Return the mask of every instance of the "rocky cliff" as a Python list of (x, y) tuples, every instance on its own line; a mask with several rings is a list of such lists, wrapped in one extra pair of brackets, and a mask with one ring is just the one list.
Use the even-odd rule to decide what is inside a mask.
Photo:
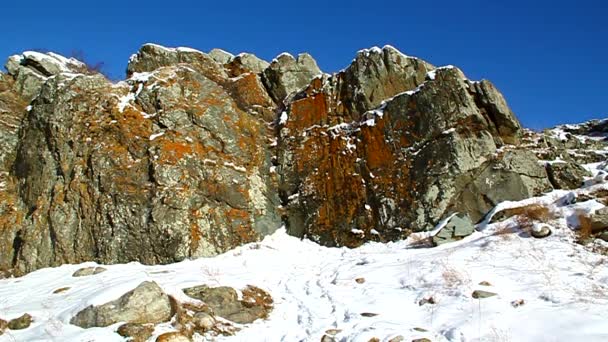
[[(475, 222), (500, 201), (521, 199), (555, 188), (580, 184), (584, 174), (573, 149), (585, 149), (590, 144), (524, 130), (497, 89), (489, 81), (469, 81), (457, 67), (438, 67), (404, 54), (389, 46), (360, 51), (348, 67), (332, 75), (321, 72), (312, 56), (282, 54), (269, 63), (247, 53), (235, 56), (218, 49), (205, 53), (187, 48), (167, 48), (147, 43), (129, 61), (126, 80), (114, 84), (82, 63), (51, 53), (26, 52), (9, 58), (0, 78), (0, 269), (12, 269), (19, 274), (48, 266), (92, 260), (103, 263), (138, 261), (149, 264), (173, 262), (187, 258), (213, 255), (261, 238), (285, 224), (290, 234), (306, 237), (325, 245), (355, 247), (368, 240), (389, 241), (403, 238), (412, 232), (428, 229), (453, 212), (465, 213)], [(565, 166), (541, 161), (537, 158), (556, 160), (555, 153), (568, 155)]]

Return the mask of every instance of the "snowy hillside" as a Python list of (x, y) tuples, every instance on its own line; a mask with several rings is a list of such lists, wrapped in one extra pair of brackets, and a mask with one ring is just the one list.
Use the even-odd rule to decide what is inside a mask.
[[(543, 239), (534, 238), (518, 226), (526, 222), (516, 216), (493, 223), (481, 223), (473, 234), (459, 241), (431, 248), (425, 245), (428, 233), (413, 234), (405, 241), (384, 244), (368, 243), (356, 249), (322, 247), (310, 241), (288, 236), (283, 229), (259, 243), (249, 244), (214, 258), (204, 258), (162, 266), (146, 266), (136, 263), (103, 266), (108, 269), (103, 273), (76, 278), (71, 276), (76, 270), (96, 264), (67, 265), (40, 270), (19, 278), (0, 280), (0, 318), (10, 320), (28, 312), (33, 318), (32, 326), (23, 330), (6, 330), (0, 341), (124, 341), (115, 331), (121, 322), (105, 328), (84, 329), (69, 324), (71, 318), (90, 304), (99, 305), (115, 299), (144, 281), (155, 281), (167, 293), (181, 300), (187, 299), (181, 289), (198, 285), (243, 287), (253, 284), (270, 293), (274, 300), (274, 308), (267, 320), (259, 320), (247, 325), (236, 325), (240, 330), (234, 336), (194, 335), (193, 340), (244, 341), (321, 341), (389, 341), (407, 341), (425, 338), (434, 341), (608, 341), (608, 256), (608, 243), (598, 239), (586, 245), (576, 243), (579, 217), (603, 207), (593, 196), (608, 190), (608, 184), (596, 181), (581, 189), (571, 191), (556, 190), (544, 196), (517, 202), (501, 203), (494, 212), (535, 203), (550, 209), (551, 215), (546, 221), (553, 234)], [(162, 333), (173, 330), (170, 322), (157, 325), (150, 342)], [(487, 298), (472, 298), (476, 289), (497, 294)], [(67, 287), (63, 292), (53, 292)]]

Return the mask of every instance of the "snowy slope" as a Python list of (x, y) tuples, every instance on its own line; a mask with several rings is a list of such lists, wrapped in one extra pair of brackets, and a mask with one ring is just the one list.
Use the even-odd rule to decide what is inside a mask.
[[(551, 205), (559, 217), (552, 221), (553, 235), (543, 239), (535, 239), (522, 234), (496, 234), (507, 226), (516, 224), (514, 220), (479, 226), (477, 232), (461, 241), (434, 248), (414, 248), (414, 242), (427, 234), (413, 235), (406, 241), (384, 244), (370, 243), (356, 249), (322, 247), (312, 242), (291, 237), (281, 230), (261, 242), (244, 246), (220, 256), (161, 266), (147, 266), (136, 263), (106, 266), (108, 272), (74, 279), (71, 274), (81, 267), (95, 265), (91, 263), (39, 270), (21, 278), (0, 280), (0, 318), (11, 319), (28, 312), (36, 320), (28, 330), (9, 331), (0, 337), (0, 341), (123, 341), (114, 331), (120, 324), (105, 328), (81, 329), (68, 323), (71, 317), (90, 304), (101, 304), (114, 299), (146, 280), (156, 281), (168, 293), (180, 299), (186, 298), (180, 289), (200, 284), (233, 286), (238, 289), (250, 284), (266, 289), (275, 299), (275, 307), (268, 320), (259, 320), (245, 327), (234, 336), (216, 338), (221, 341), (320, 341), (327, 329), (339, 329), (335, 341), (367, 341), (375, 337), (385, 342), (402, 335), (405, 341), (426, 337), (433, 341), (608, 341), (608, 256), (591, 252), (588, 247), (574, 243), (575, 211), (594, 211), (604, 205), (593, 200), (571, 204), (569, 198), (601, 188), (608, 189), (608, 184), (598, 184), (575, 191), (555, 191), (544, 196), (519, 202), (502, 203), (501, 207), (512, 207), (533, 202)], [(471, 295), (475, 289), (498, 293), (493, 298), (474, 299)], [(157, 329), (155, 336), (172, 329), (168, 323)], [(419, 305), (420, 301), (431, 297), (436, 303)], [(52, 291), (67, 286), (72, 288), (56, 295)], [(513, 307), (512, 301), (524, 300), (524, 305)], [(355, 282), (356, 278), (365, 278), (365, 283)], [(489, 282), (491, 286), (478, 285), (481, 281)], [(198, 336), (199, 341), (212, 339)], [(362, 313), (378, 314), (371, 317)]]

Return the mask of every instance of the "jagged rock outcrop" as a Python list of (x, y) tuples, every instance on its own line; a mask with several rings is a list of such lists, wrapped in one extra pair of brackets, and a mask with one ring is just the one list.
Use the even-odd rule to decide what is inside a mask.
[[(275, 174), (271, 174), (272, 156), (270, 145), (273, 131), (259, 118), (244, 111), (223, 85), (231, 81), (226, 77), (216, 82), (210, 78), (222, 75), (214, 72), (207, 77), (203, 72), (222, 70), (219, 64), (200, 53), (186, 52), (197, 58), (195, 65), (179, 63), (145, 71), (157, 65), (148, 63), (146, 58), (163, 49), (145, 45), (130, 66), (134, 76), (125, 82), (112, 84), (100, 75), (62, 73), (49, 78), (42, 86), (23, 122), (9, 181), (16, 184), (5, 207), (0, 266), (6, 268), (17, 267), (21, 273), (42, 267), (93, 260), (104, 263), (139, 261), (146, 263), (166, 263), (193, 257), (217, 254), (270, 233), (281, 225)], [(159, 64), (169, 64), (173, 61), (164, 54)]]
[[(568, 187), (582, 177), (569, 169), (561, 171), (560, 183), (548, 177), (545, 163), (536, 159), (554, 160), (553, 150), (573, 156), (580, 141), (574, 131), (566, 141), (552, 133), (534, 135), (523, 130), (498, 90), (488, 81), (472, 82), (456, 67), (439, 68), (388, 46), (360, 51), (350, 66), (332, 75), (323, 73), (309, 54), (281, 55), (269, 63), (247, 53), (235, 55), (216, 49), (206, 53), (188, 48), (169, 48), (147, 43), (130, 59), (127, 69), (128, 79), (114, 84), (77, 61), (56, 55), (29, 52), (8, 58), (7, 73), (0, 76), (0, 269), (14, 269), (19, 274), (48, 266), (85, 261), (163, 263), (220, 253), (244, 243), (258, 240), (286, 223), (289, 232), (328, 245), (357, 246), (368, 240), (388, 241), (403, 238), (413, 231), (428, 229), (455, 212), (466, 214), (475, 222), (499, 201), (523, 199), (554, 187)], [(567, 161), (576, 164), (581, 160), (573, 157)]]
[[(489, 82), (471, 82), (455, 67), (434, 69), (427, 63), (402, 55), (391, 47), (360, 52), (350, 67), (331, 77), (317, 79), (289, 105), (281, 131), (279, 149), (282, 198), (287, 209), (290, 233), (307, 236), (324, 244), (356, 246), (370, 238), (385, 241), (401, 238), (412, 231), (428, 229), (452, 212), (467, 212), (475, 222), (499, 201), (521, 199), (551, 188), (544, 171), (532, 153), (522, 157), (511, 144), (518, 144), (520, 139), (520, 125), (501, 96)], [(498, 154), (500, 147), (506, 151)]]

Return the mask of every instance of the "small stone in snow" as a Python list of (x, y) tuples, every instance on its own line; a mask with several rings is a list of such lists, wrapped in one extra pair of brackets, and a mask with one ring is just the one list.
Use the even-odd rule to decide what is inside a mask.
[(492, 284), (486, 281), (481, 281), (479, 284), (479, 285), (484, 286), (492, 286)]
[(355, 280), (358, 284), (362, 284), (365, 283), (365, 278), (361, 277), (360, 278), (356, 278)]
[(511, 302), (511, 305), (516, 308), (517, 307), (521, 306), (525, 304), (525, 301), (522, 299), (518, 299), (520, 300), (515, 300)]
[(492, 297), (497, 295), (497, 294), (492, 292), (480, 290), (476, 290), (472, 293), (472, 297), (476, 299), (480, 299)]
[(8, 322), (8, 328), (12, 330), (20, 330), (28, 328), (31, 324), (33, 320), (32, 321), (32, 316), (26, 313), (21, 316), (17, 318), (13, 319)]
[(361, 313), (361, 316), (366, 317), (371, 317), (378, 316), (378, 314), (374, 313), (365, 312)]

